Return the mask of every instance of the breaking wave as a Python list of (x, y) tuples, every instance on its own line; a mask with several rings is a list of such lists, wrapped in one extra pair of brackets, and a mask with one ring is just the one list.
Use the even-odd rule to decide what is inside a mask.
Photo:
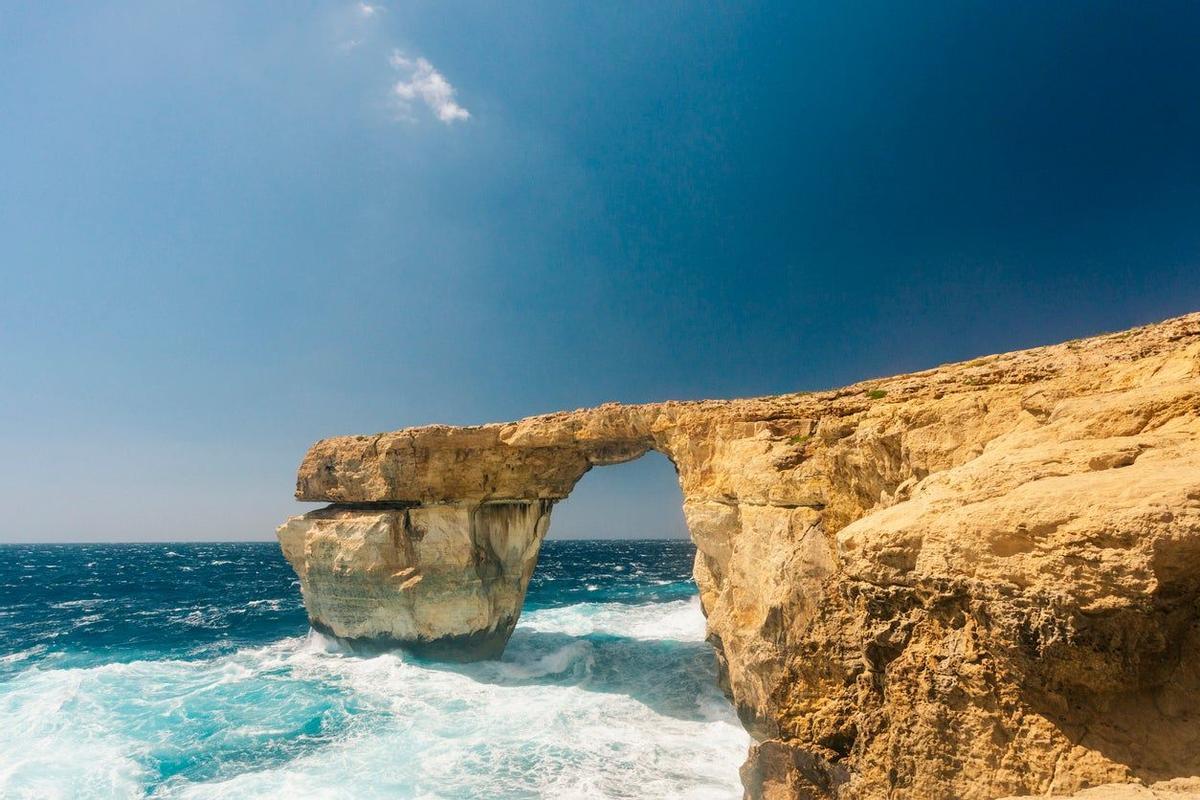
[[(719, 689), (698, 603), (682, 576), (665, 574), (661, 562), (634, 582), (629, 559), (622, 579), (607, 583), (590, 556), (586, 579), (569, 558), (551, 558), (502, 660), (463, 665), (436, 664), (395, 652), (365, 658), (345, 651), (335, 642), (305, 629), (293, 603), (274, 599), (294, 591), (275, 551), (196, 553), (175, 544), (159, 556), (217, 573), (211, 562), (270, 560), (272, 573), (243, 597), (227, 588), (223, 605), (207, 594), (187, 604), (174, 594), (141, 618), (165, 642), (155, 648), (148, 633), (131, 650), (83, 647), (89, 628), (121, 628), (109, 615), (132, 610), (118, 602), (83, 603), (62, 595), (40, 605), (23, 596), (21, 607), (53, 609), (63, 623), (90, 621), (62, 638), (45, 637), (45, 620), (25, 620), (26, 633), (0, 638), (0, 796), (7, 798), (307, 798), (737, 798), (742, 794), (737, 771), (749, 741)], [(599, 581), (611, 595), (595, 603), (585, 584)], [(643, 542), (644, 561), (676, 559)], [(225, 641), (242, 630), (252, 641)], [(674, 573), (688, 568), (685, 551)]]

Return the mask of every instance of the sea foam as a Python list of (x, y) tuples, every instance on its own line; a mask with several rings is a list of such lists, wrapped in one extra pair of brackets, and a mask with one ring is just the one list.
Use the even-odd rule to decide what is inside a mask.
[[(742, 795), (736, 772), (749, 741), (720, 690), (690, 574), (694, 550), (687, 542), (550, 542), (544, 545), (518, 627), (501, 661), (450, 666), (390, 652), (365, 658), (308, 629), (294, 574), (273, 543), (10, 546), (0, 567), (0, 792), (2, 798), (311, 798), (736, 798)], [(31, 580), (51, 567), (59, 580)]]
[(0, 685), (0, 796), (16, 798), (156, 797), (160, 798), (375, 797), (426, 798), (734, 798), (741, 795), (736, 771), (749, 740), (716, 685), (712, 654), (703, 640), (703, 618), (694, 599), (655, 603), (583, 603), (526, 612), (502, 661), (450, 666), (424, 662), (395, 652), (360, 658), (316, 633), (200, 660), (146, 660), (71, 669), (30, 667)]

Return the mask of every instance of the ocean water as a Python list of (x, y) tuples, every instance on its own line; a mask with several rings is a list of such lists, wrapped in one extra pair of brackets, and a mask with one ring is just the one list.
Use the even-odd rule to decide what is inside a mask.
[(719, 689), (690, 570), (693, 548), (688, 542), (638, 541), (546, 542), (520, 622), (502, 660), (464, 665), (438, 664), (396, 652), (362, 658), (309, 630), (294, 576), (274, 543), (0, 546), (0, 798), (491, 798), (739, 798), (738, 770), (749, 740)]

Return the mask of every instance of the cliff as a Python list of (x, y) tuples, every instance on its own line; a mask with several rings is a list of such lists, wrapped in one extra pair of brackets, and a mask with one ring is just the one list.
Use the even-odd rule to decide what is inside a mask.
[(298, 472), (297, 499), (333, 502), (332, 507), (289, 520), (278, 532), (286, 555), (297, 571), (313, 626), (349, 639), (383, 640), (463, 659), (497, 654), (514, 626), (552, 507), (589, 468), (637, 458), (651, 448), (668, 456), (678, 471), (686, 522), (698, 549), (694, 571), (727, 692), (756, 741), (741, 772), (750, 798), (989, 798), (1020, 794), (1065, 795), (1108, 783), (1150, 784), (1200, 774), (1200, 313), (1125, 332), (986, 358), (825, 392), (743, 400), (614, 405), (476, 427), (435, 426), (324, 440), (311, 447)]

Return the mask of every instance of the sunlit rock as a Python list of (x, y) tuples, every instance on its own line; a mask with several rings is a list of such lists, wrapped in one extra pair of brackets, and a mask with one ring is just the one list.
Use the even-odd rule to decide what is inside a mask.
[(298, 475), (297, 498), (336, 505), (287, 522), (279, 531), (285, 552), (299, 574), (313, 626), (345, 638), (400, 643), (462, 659), (498, 654), (516, 619), (551, 509), (591, 467), (628, 461), (653, 448), (669, 457), (678, 472), (687, 524), (698, 549), (694, 572), (727, 691), (756, 742), (742, 772), (748, 796), (984, 800), (1006, 795), (1067, 795), (1100, 784), (1160, 783), (1200, 775), (1200, 314), (1140, 329), (961, 363), (830, 391), (743, 400), (614, 405), (468, 428), (437, 426), (320, 441), (306, 455)]
[(289, 519), (277, 532), (284, 554), (298, 574), (307, 611), (314, 629), (352, 642), (374, 646), (400, 645), (429, 657), (454, 660), (472, 660), (499, 656), (514, 628), (549, 520), (550, 503), (546, 501), (357, 508), (336, 505)]

